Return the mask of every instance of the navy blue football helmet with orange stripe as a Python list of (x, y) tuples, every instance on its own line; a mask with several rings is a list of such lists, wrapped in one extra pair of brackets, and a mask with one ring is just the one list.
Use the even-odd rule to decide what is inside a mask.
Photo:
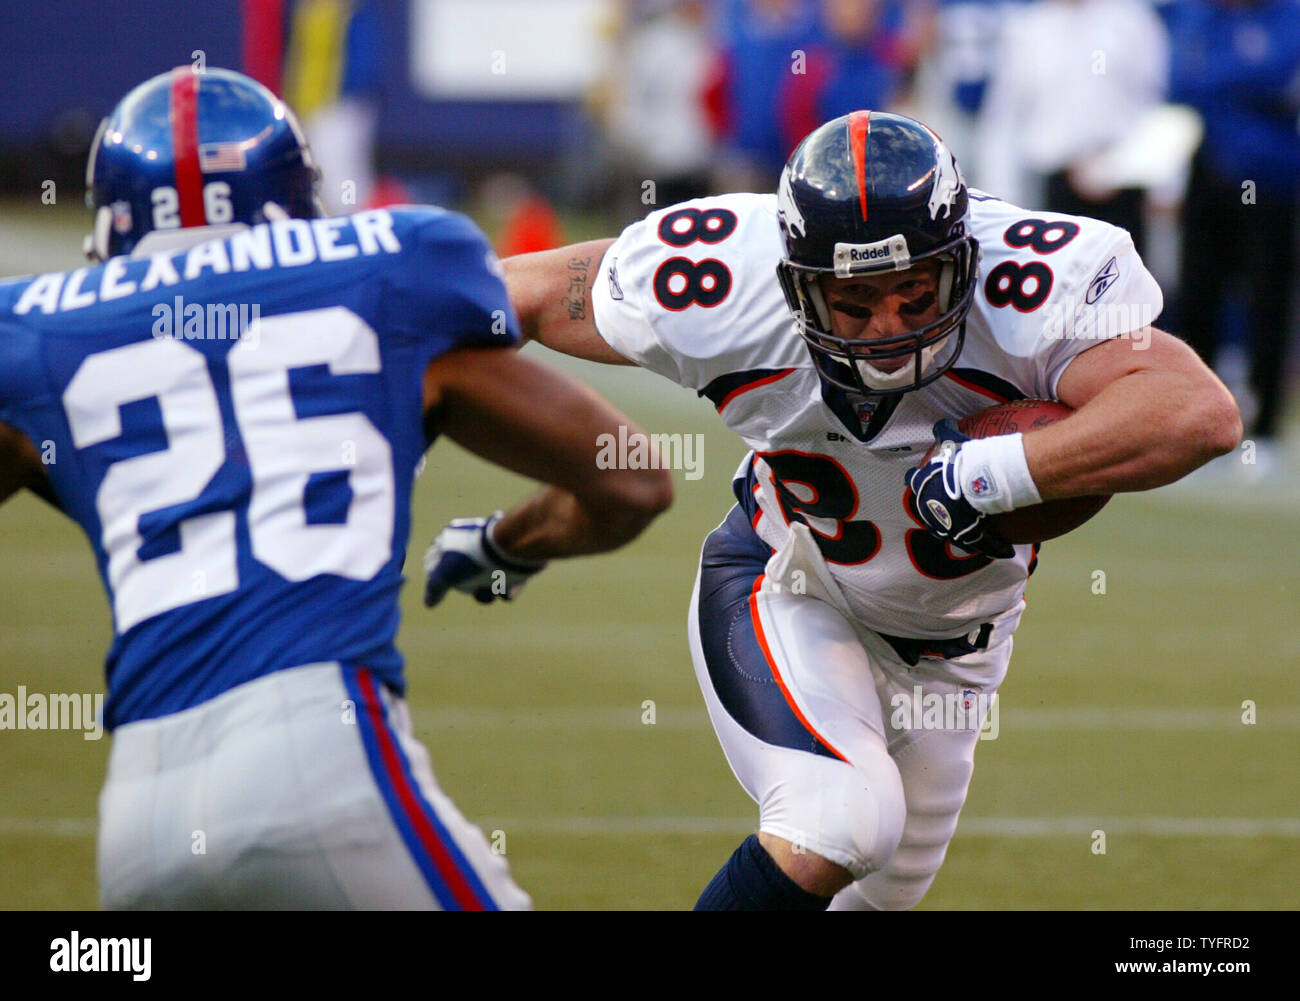
[(187, 64), (146, 81), (130, 91), (102, 123), (93, 143), (87, 169), (87, 200), (95, 215), (93, 231), (87, 239), (87, 255), (96, 260), (131, 252), (147, 233), (201, 226), (237, 227), (280, 218), (312, 218), (323, 215), (318, 194), (319, 174), (302, 130), (291, 110), (264, 86), (241, 74), (215, 67), (199, 71)]
[[(779, 219), (786, 252), (777, 270), (786, 299), (822, 377), (839, 388), (869, 396), (913, 391), (937, 379), (954, 364), (960, 352), (976, 285), (979, 251), (971, 232), (967, 189), (954, 157), (939, 137), (921, 122), (896, 114), (861, 111), (833, 120), (812, 132), (799, 144), (782, 172), (778, 192)], [(938, 319), (902, 335), (869, 340), (836, 337), (821, 282), (905, 269), (926, 260), (938, 261)]]

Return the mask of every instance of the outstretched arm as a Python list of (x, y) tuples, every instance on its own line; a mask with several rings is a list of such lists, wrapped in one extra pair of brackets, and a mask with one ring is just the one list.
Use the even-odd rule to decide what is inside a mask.
[(618, 353), (602, 338), (595, 327), (591, 288), (601, 278), (600, 267), (605, 253), (614, 241), (603, 239), (536, 253), (514, 256), (503, 261), (507, 290), (519, 317), (524, 339), (537, 341), (554, 350), (583, 359), (607, 364), (630, 365), (635, 364)]
[(495, 525), (493, 541), (511, 558), (534, 562), (613, 549), (631, 540), (672, 501), (671, 473), (662, 469), (602, 469), (596, 464), (602, 434), (618, 435), (619, 425), (626, 426), (629, 437), (644, 432), (590, 389), (567, 377), (502, 347), (455, 350), (434, 361), (425, 372), (425, 403), (438, 429), (487, 461), (551, 485), (510, 511)]

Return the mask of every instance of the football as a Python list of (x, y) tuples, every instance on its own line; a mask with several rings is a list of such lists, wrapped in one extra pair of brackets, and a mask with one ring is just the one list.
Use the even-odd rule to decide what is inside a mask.
[[(1058, 537), (1074, 530), (1098, 513), (1111, 495), (1096, 495), (1070, 498), (1042, 503), (987, 517), (987, 522), (992, 531), (1004, 540), (1015, 544), (1036, 543)], [(1074, 411), (1069, 405), (1053, 401), (1029, 399), (999, 404), (964, 418), (958, 422), (958, 429), (974, 438), (1033, 431), (1069, 416)]]

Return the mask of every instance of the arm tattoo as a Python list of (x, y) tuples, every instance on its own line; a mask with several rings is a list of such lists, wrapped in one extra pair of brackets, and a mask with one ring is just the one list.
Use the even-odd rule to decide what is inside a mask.
[(567, 269), (569, 283), (565, 298), (562, 301), (567, 310), (570, 321), (587, 320), (587, 305), (590, 293), (591, 271), (595, 258), (589, 257), (585, 259), (574, 257), (568, 262)]

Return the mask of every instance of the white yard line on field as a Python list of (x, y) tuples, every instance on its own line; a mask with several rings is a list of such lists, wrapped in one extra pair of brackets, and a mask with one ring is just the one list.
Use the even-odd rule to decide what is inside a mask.
[[(1162, 837), (1264, 837), (1300, 838), (1300, 817), (1255, 818), (1147, 817), (969, 817), (961, 819), (958, 836), (1022, 838), (1087, 837), (1098, 828), (1110, 835), (1142, 835)], [(739, 835), (754, 829), (753, 820), (725, 817), (653, 816), (645, 817), (566, 816), (523, 818), (487, 818), (480, 823), (485, 832), (499, 829), (514, 834), (570, 836), (693, 835)], [(97, 822), (92, 818), (30, 818), (0, 817), (0, 837), (94, 837)]]
[[(1300, 730), (1300, 708), (1260, 706), (1256, 711), (1256, 722), (1248, 726), (1241, 719), (1242, 709), (1230, 705), (1219, 708), (1166, 708), (1104, 707), (1043, 708), (1018, 707), (1001, 699), (999, 706), (1002, 731), (1119, 730)], [(653, 724), (642, 722), (645, 711), (639, 702), (621, 706), (553, 706), (509, 709), (492, 707), (446, 707), (413, 709), (414, 722), (419, 729), (468, 728), (480, 727), (540, 730), (645, 728), (707, 729), (708, 725), (703, 706), (655, 705)]]

